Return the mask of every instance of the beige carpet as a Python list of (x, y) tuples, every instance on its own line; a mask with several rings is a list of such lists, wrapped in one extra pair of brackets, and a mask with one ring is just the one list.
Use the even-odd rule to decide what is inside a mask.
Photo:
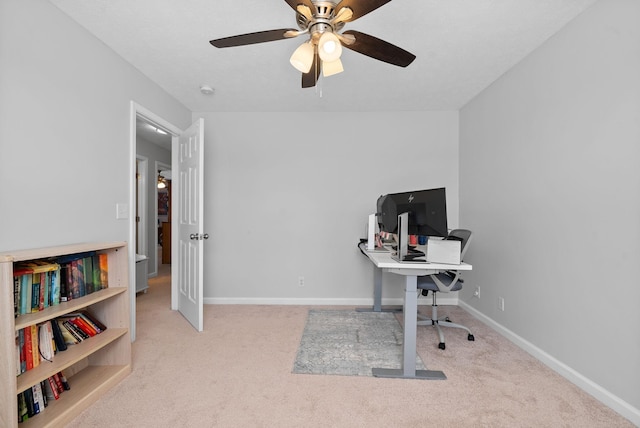
[(71, 423), (69, 427), (457, 427), (632, 427), (631, 423), (574, 386), (505, 339), (457, 307), (441, 307), (453, 320), (471, 326), (477, 341), (468, 343), (465, 332), (446, 331), (447, 349), (437, 350), (437, 335), (431, 327), (418, 327), (418, 351), (428, 369), (444, 371), (448, 379), (444, 381), (386, 379), (358, 376), (334, 376), (293, 374), (292, 368), (310, 307), (300, 306), (229, 306), (205, 305), (204, 333), (196, 333), (179, 313), (169, 310), (169, 282), (160, 278), (150, 281), (150, 292), (138, 296), (137, 339), (133, 346), (133, 373)]

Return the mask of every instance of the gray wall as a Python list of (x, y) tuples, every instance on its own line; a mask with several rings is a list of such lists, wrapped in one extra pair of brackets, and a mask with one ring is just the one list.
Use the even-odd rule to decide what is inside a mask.
[(0, 2), (0, 208), (0, 251), (96, 240), (129, 240), (129, 220), (116, 220), (116, 203), (129, 203), (130, 187), (130, 101), (133, 100), (179, 126), (188, 127), (192, 113), (47, 1), (41, 0), (27, 1), (8, 0)]
[[(212, 237), (205, 245), (205, 282), (204, 295), (208, 303), (372, 303), (372, 266), (356, 247), (359, 238), (364, 237), (368, 214), (375, 212), (376, 198), (385, 193), (444, 186), (447, 190), (450, 226), (455, 227), (458, 221), (458, 112), (418, 112), (352, 113), (201, 113), (205, 120), (205, 229)], [(385, 297), (402, 296), (400, 283), (385, 290)], [(298, 287), (298, 276), (305, 276), (306, 286)], [(400, 281), (391, 274), (389, 281)]]
[[(610, 0), (598, 2), (463, 108), (460, 117), (460, 222), (477, 233), (467, 259), (475, 265), (460, 299), (550, 356), (598, 385), (626, 402), (617, 409), (632, 405), (636, 423), (640, 423), (640, 267), (640, 32), (640, 2), (633, 0)], [(505, 312), (497, 310), (497, 296), (505, 297)], [(481, 300), (471, 297), (475, 285), (481, 286)]]

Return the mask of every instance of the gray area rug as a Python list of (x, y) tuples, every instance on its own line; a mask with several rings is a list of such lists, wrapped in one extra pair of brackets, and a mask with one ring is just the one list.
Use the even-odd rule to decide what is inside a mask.
[[(311, 309), (309, 313), (292, 373), (358, 376), (372, 376), (372, 368), (401, 368), (403, 351), (403, 329), (393, 313), (358, 312), (354, 310), (319, 310)], [(417, 369), (424, 369), (424, 364), (417, 355)]]

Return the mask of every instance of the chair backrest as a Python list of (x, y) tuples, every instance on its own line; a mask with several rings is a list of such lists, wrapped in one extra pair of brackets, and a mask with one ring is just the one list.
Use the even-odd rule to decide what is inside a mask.
[(465, 229), (455, 229), (451, 231), (446, 239), (450, 239), (457, 240), (461, 241), (461, 260), (463, 260), (465, 254), (467, 249), (468, 249), (468, 245), (472, 237), (472, 231)]

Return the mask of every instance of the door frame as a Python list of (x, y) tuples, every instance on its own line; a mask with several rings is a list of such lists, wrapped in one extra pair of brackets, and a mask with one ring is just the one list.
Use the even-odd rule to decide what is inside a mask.
[[(136, 235), (135, 218), (136, 196), (136, 162), (137, 153), (136, 134), (136, 121), (138, 116), (162, 129), (172, 136), (172, 170), (175, 170), (175, 166), (177, 161), (177, 152), (178, 136), (182, 133), (181, 129), (144, 107), (134, 101), (130, 101), (130, 126), (129, 133), (130, 145), (129, 161), (130, 159), (129, 172), (129, 181), (130, 185), (129, 194), (129, 242), (128, 255), (129, 261), (130, 317), (130, 335), (132, 343), (136, 338), (136, 292), (135, 281), (136, 277), (135, 272), (136, 262), (135, 258), (136, 254), (135, 249)], [(172, 266), (171, 291), (171, 309), (177, 309), (177, 278), (176, 273), (178, 269)], [(172, 223), (176, 221), (177, 216), (172, 216)], [(175, 194), (180, 190), (176, 188), (171, 192)], [(175, 259), (175, 263), (180, 262)]]
[[(137, 229), (137, 234), (136, 245), (138, 248), (138, 253), (148, 257), (147, 217), (148, 185), (147, 174), (148, 176), (148, 157), (136, 155), (137, 165), (137, 173), (138, 177), (136, 177), (137, 186), (136, 210), (134, 214), (134, 225)], [(136, 215), (139, 219), (136, 226), (135, 219)]]

